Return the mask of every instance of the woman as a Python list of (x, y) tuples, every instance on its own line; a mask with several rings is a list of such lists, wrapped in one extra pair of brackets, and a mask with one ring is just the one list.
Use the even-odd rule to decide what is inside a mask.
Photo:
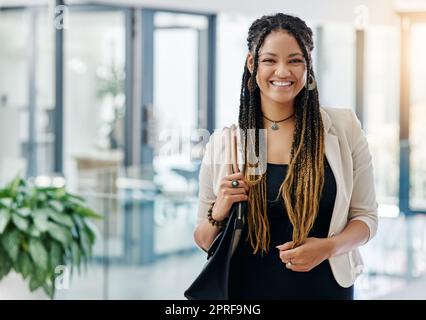
[[(226, 129), (215, 133), (209, 141), (200, 171), (199, 220), (193, 237), (200, 247), (207, 250), (227, 218), (232, 204), (241, 201), (248, 201), (247, 227), (231, 262), (229, 295), (231, 299), (353, 299), (353, 283), (362, 270), (362, 261), (357, 248), (370, 240), (376, 233), (378, 221), (371, 156), (359, 121), (351, 110), (320, 107), (311, 55), (313, 44), (311, 29), (299, 18), (280, 13), (275, 15), (265, 16), (253, 22), (248, 33), (248, 52), (243, 75), (239, 114), (240, 150), (245, 164), (251, 163), (249, 156), (253, 152), (260, 160), (262, 149), (266, 154), (267, 161), (259, 161), (259, 171), (253, 173), (246, 164), (240, 173), (228, 174), (226, 163), (222, 162), (224, 148), (220, 142)], [(254, 139), (249, 138), (248, 129), (256, 129)]]

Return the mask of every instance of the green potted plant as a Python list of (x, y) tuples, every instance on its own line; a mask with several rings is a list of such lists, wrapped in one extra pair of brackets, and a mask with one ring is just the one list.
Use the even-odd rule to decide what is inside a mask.
[[(100, 140), (104, 148), (114, 150), (122, 147), (122, 138), (120, 134), (122, 130), (120, 126), (125, 112), (125, 96), (124, 91), (125, 73), (123, 68), (119, 66), (114, 61), (109, 65), (104, 65), (99, 67), (97, 74), (98, 84), (97, 97), (102, 101), (103, 107), (109, 108), (107, 112), (105, 109), (102, 117), (105, 121), (100, 128), (100, 133), (102, 137)], [(108, 120), (105, 119), (106, 116)]]
[(62, 187), (42, 187), (32, 186), (24, 179), (17, 177), (4, 188), (0, 190), (0, 280), (12, 271), (22, 275), (23, 279), (28, 282), (31, 293), (41, 287), (52, 300), (55, 294), (55, 280), (58, 275), (58, 267), (69, 268), (71, 275), (77, 267), (79, 274), (82, 265), (87, 268), (87, 262), (91, 255), (97, 232), (89, 218), (101, 218), (101, 216), (88, 208), (83, 198), (69, 193)]

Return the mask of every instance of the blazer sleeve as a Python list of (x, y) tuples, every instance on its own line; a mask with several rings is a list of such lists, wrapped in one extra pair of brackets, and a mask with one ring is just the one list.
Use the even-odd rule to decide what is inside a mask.
[(349, 210), (349, 221), (359, 220), (364, 222), (369, 227), (369, 236), (366, 243), (374, 237), (377, 231), (378, 225), (378, 205), (376, 199), (373, 169), (372, 158), (367, 141), (359, 120), (354, 112), (350, 110), (352, 126), (352, 148), (353, 170), (353, 188)]
[(212, 134), (209, 139), (206, 145), (205, 152), (201, 164), (199, 174), (199, 185), (198, 204), (197, 225), (207, 218), (208, 211), (211, 204), (215, 201), (216, 197), (214, 193), (213, 176), (213, 167), (214, 161), (213, 157), (214, 155), (213, 150), (213, 146), (214, 134)]

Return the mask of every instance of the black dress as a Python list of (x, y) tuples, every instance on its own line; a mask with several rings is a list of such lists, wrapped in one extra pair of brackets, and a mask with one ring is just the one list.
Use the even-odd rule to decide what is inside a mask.
[[(276, 246), (292, 240), (292, 226), (286, 213), (282, 198), (279, 196), (279, 202), (272, 202), (276, 197), (287, 172), (288, 166), (284, 164), (267, 164), (267, 183), (268, 215), (271, 239), (268, 254), (262, 255), (258, 252), (255, 256), (250, 245), (246, 240), (247, 234), (247, 227), (243, 232), (239, 245), (231, 261), (230, 278), (230, 290), (229, 295), (230, 299), (267, 299), (271, 300), (284, 299), (298, 299), (302, 300), (313, 299), (353, 299), (353, 286), (344, 289), (336, 282), (327, 259), (309, 272), (296, 272), (286, 268), (284, 264), (280, 259), (278, 250)], [(308, 237), (326, 238), (328, 233), (336, 194), (336, 185), (333, 173), (329, 166), (327, 159), (325, 159), (325, 177), (323, 194), (320, 201), (318, 214), (313, 227)]]

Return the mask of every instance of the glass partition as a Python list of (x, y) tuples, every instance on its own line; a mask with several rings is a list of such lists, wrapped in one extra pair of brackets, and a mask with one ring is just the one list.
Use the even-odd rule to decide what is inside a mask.
[(78, 175), (81, 170), (101, 168), (119, 167), (123, 161), (124, 134), (123, 121), (125, 102), (124, 90), (125, 40), (125, 14), (121, 11), (92, 11), (70, 10), (69, 15), (69, 27), (64, 38), (64, 132), (65, 172), (72, 185), (72, 178)]
[(26, 155), (28, 151), (25, 147), (28, 140), (29, 120), (28, 114), (29, 88), (29, 75), (28, 42), (30, 34), (29, 23), (29, 12), (25, 10), (9, 10), (7, 11), (0, 11), (0, 43), (5, 45), (0, 45), (0, 138), (0, 178), (0, 182), (4, 182), (9, 180), (15, 176), (18, 172), (25, 174), (27, 165)]

